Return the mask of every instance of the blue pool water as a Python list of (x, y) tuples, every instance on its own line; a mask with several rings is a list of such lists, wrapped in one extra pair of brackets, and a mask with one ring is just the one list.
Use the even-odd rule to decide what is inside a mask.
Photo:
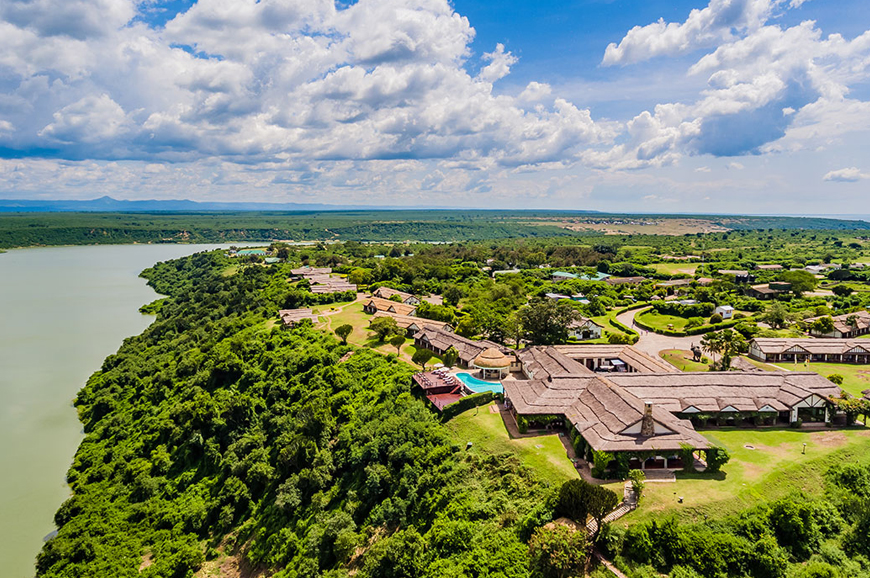
[(487, 381), (478, 379), (467, 373), (459, 373), (455, 376), (470, 389), (476, 393), (491, 391), (495, 393), (503, 393), (503, 388), (501, 382)]

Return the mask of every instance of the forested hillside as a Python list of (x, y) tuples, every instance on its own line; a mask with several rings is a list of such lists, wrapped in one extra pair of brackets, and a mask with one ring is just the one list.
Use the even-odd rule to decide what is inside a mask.
[(168, 295), (157, 321), (140, 336), (131, 338), (94, 374), (75, 400), (87, 433), (68, 475), (74, 495), (56, 513), (58, 532), (37, 559), (39, 577), (188, 576), (223, 553), (243, 557), (252, 566), (279, 571), (279, 576), (318, 576), (338, 568), (359, 570), (359, 576), (527, 576), (529, 567), (526, 540), (536, 514), (546, 519), (548, 487), (511, 458), (479, 462), (450, 441), (432, 413), (409, 393), (411, 367), (371, 351), (358, 351), (342, 364), (339, 360), (350, 348), (308, 326), (289, 331), (266, 329), (266, 322), (286, 296), (264, 267), (252, 267), (228, 278), (221, 275), (225, 257), (214, 252), (163, 264), (145, 272), (152, 287)]

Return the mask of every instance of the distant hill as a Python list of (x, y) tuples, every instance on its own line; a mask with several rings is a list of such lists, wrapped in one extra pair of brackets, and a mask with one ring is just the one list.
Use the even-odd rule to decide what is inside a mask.
[(363, 210), (372, 209), (367, 206), (289, 203), (235, 202), (201, 202), (189, 200), (120, 200), (107, 196), (91, 200), (46, 200), (0, 199), (0, 212), (161, 212), (248, 211), (318, 211)]

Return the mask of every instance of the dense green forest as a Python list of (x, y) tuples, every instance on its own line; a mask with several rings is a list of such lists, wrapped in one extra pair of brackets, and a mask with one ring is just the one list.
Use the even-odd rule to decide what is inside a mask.
[[(595, 236), (601, 234), (587, 230), (574, 230), (574, 224), (633, 222), (628, 216), (550, 211), (432, 211), (407, 210), (403, 211), (373, 211), (273, 213), (258, 212), (212, 213), (0, 213), (0, 248), (45, 245), (104, 244), (115, 243), (266, 241), (278, 240), (311, 241), (348, 240), (373, 241), (398, 241), (411, 240), (433, 242), (519, 238)], [(842, 231), (866, 229), (866, 222), (815, 218), (731, 216), (693, 216), (692, 220), (732, 230), (791, 229)], [(642, 220), (686, 220), (687, 216), (643, 215)]]
[(141, 335), (130, 339), (94, 374), (75, 400), (87, 434), (68, 473), (73, 495), (57, 512), (58, 535), (47, 543), (37, 562), (38, 576), (57, 577), (189, 576), (220, 551), (244, 556), (250, 565), (282, 570), (279, 576), (340, 576), (331, 570), (354, 568), (363, 576), (527, 576), (529, 563), (527, 539), (552, 491), (513, 458), (477, 460), (452, 443), (427, 407), (410, 394), (409, 365), (364, 349), (339, 363), (350, 348), (309, 327), (267, 330), (266, 323), (291, 290), (278, 284), (266, 268), (251, 267), (229, 277), (221, 275), (227, 259), (218, 252), (162, 264), (144, 272), (153, 288), (167, 295), (156, 322)]

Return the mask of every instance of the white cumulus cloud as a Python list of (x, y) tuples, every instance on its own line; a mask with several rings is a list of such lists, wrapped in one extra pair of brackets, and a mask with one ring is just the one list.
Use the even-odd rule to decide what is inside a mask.
[(851, 167), (830, 171), (823, 176), (823, 181), (839, 182), (855, 182), (866, 179), (870, 179), (870, 174), (862, 172), (858, 167)]

